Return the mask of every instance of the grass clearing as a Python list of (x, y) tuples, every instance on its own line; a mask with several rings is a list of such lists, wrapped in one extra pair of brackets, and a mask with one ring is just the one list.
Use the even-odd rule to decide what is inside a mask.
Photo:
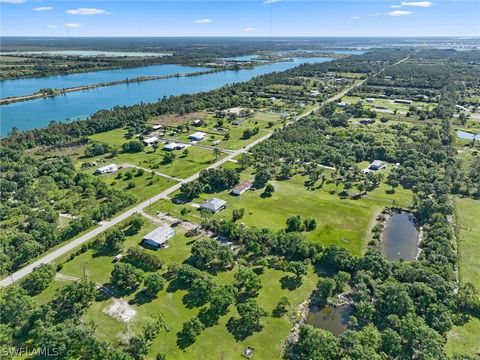
[[(227, 208), (214, 216), (231, 220), (231, 213), (234, 208), (245, 208), (245, 215), (240, 221), (250, 226), (263, 227), (279, 230), (286, 227), (285, 222), (288, 217), (299, 214), (302, 218), (313, 217), (317, 220), (317, 228), (313, 231), (304, 234), (310, 239), (323, 245), (335, 244), (348, 248), (354, 255), (360, 255), (365, 247), (372, 217), (385, 207), (397, 205), (407, 208), (412, 204), (412, 191), (397, 187), (395, 194), (387, 194), (388, 187), (384, 184), (360, 200), (340, 199), (337, 194), (331, 194), (335, 189), (335, 185), (325, 183), (323, 188), (312, 191), (307, 190), (304, 185), (305, 177), (295, 176), (291, 180), (270, 182), (276, 189), (271, 198), (261, 198), (263, 190), (249, 191), (238, 197), (230, 195), (228, 191), (212, 194), (203, 194), (193, 202), (199, 203), (208, 198), (215, 197), (226, 200), (228, 204)], [(169, 213), (176, 217), (181, 218), (180, 212), (183, 207), (191, 208), (191, 212), (186, 216), (190, 221), (201, 222), (200, 212), (189, 204), (176, 205), (166, 200), (161, 200), (145, 210), (150, 213), (164, 212)]]
[[(459, 266), (460, 284), (472, 283), (476, 288), (480, 290), (480, 264), (478, 260), (480, 256), (480, 223), (478, 220), (478, 214), (480, 211), (480, 201), (467, 198), (463, 198), (455, 197), (456, 218), (458, 230)], [(478, 355), (480, 351), (479, 332), (480, 334), (480, 319), (471, 317), (468, 322), (461, 326), (456, 326), (449, 332), (446, 347), (447, 353), (452, 354), (457, 352)]]

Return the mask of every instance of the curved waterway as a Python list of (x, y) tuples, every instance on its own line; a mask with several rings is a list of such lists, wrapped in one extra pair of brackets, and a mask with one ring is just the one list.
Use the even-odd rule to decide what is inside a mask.
[[(20, 130), (27, 130), (46, 126), (52, 121), (64, 122), (87, 117), (99, 110), (111, 108), (115, 106), (131, 105), (143, 102), (154, 102), (166, 96), (195, 93), (212, 90), (228, 84), (246, 81), (253, 77), (273, 72), (283, 71), (305, 63), (316, 63), (330, 61), (330, 58), (320, 57), (313, 58), (295, 58), (290, 61), (280, 62), (262, 65), (251, 69), (231, 70), (196, 76), (172, 78), (123, 84), (84, 91), (73, 92), (50, 98), (44, 98), (23, 102), (19, 102), (0, 106), (0, 134), (5, 135), (15, 127)], [(73, 85), (59, 82), (55, 88), (65, 88)], [(16, 86), (15, 82), (23, 80), (12, 80), (11, 86)], [(184, 71), (175, 71), (172, 73), (184, 72), (185, 68), (178, 66)], [(148, 75), (141, 71), (137, 76)], [(133, 77), (124, 74), (122, 78)], [(50, 87), (43, 84), (41, 87)], [(134, 69), (122, 69), (125, 71)]]

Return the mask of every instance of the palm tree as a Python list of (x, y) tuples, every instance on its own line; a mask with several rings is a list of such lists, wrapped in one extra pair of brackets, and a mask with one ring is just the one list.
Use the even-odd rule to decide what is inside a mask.
[(216, 161), (221, 154), (221, 150), (219, 148), (215, 148), (213, 151), (214, 157), (215, 155), (215, 159)]

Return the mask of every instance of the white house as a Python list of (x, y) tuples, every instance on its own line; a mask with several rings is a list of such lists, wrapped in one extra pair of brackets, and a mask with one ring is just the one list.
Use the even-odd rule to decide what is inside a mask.
[(168, 151), (173, 151), (177, 149), (178, 145), (177, 143), (172, 142), (167, 144), (166, 143), (163, 147), (163, 150)]
[(203, 125), (202, 124), (202, 120), (198, 119), (196, 119), (192, 121), (192, 125), (197, 126)]
[(207, 135), (206, 133), (202, 132), (196, 132), (190, 135), (189, 134), (189, 139), (196, 141), (200, 141), (204, 139)]
[(212, 212), (213, 213), (215, 213), (225, 208), (227, 203), (223, 200), (217, 198), (213, 198), (207, 200), (201, 204), (200, 205), (200, 209), (203, 210), (208, 210)]
[(118, 170), (118, 166), (115, 164), (110, 164), (103, 166), (99, 168), (94, 172), (97, 174), (102, 174), (114, 172)]
[(373, 98), (366, 98), (366, 100), (368, 103), (372, 103), (376, 100)]
[(175, 235), (175, 230), (170, 227), (161, 226), (144, 236), (143, 241), (144, 243), (157, 248), (164, 247), (168, 244), (168, 240)]
[(155, 136), (151, 136), (153, 137), (150, 137), (143, 139), (143, 142), (145, 146), (150, 146), (159, 142), (159, 138)]
[(236, 195), (238, 196), (242, 194), (251, 188), (253, 184), (252, 183), (251, 181), (244, 181), (233, 188), (231, 192), (232, 195)]
[(152, 129), (154, 130), (158, 130), (162, 128), (163, 126), (158, 124), (156, 125), (152, 125)]
[(394, 99), (394, 103), (407, 104), (412, 104), (412, 101), (411, 100), (403, 99)]

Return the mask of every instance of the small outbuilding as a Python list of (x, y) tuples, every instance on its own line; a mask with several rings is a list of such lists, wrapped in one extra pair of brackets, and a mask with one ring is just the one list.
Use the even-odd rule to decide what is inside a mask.
[(192, 125), (195, 126), (201, 126), (203, 124), (202, 120), (198, 119), (196, 119), (192, 121)]
[(251, 359), (253, 357), (254, 349), (255, 348), (247, 347), (246, 347), (242, 353), (242, 356), (248, 359)]
[(242, 194), (248, 190), (253, 186), (253, 183), (250, 181), (244, 181), (236, 186), (232, 189), (231, 194), (234, 195), (238, 196)]
[(225, 208), (227, 203), (224, 200), (216, 198), (212, 198), (210, 199), (209, 199), (204, 202), (199, 206), (200, 210), (207, 210), (213, 213), (216, 213), (221, 210)]
[(95, 174), (101, 174), (110, 173), (114, 172), (118, 170), (118, 166), (115, 164), (109, 164), (104, 166), (103, 166), (99, 168), (95, 171)]
[(168, 240), (175, 235), (175, 230), (170, 227), (161, 226), (144, 236), (143, 241), (144, 243), (153, 247), (158, 248), (164, 247), (168, 244)]
[(194, 141), (200, 141), (204, 139), (207, 135), (206, 133), (202, 132), (196, 132), (192, 134), (188, 136), (188, 138)]
[(366, 102), (371, 103), (372, 103), (376, 100), (373, 98), (366, 98)]

